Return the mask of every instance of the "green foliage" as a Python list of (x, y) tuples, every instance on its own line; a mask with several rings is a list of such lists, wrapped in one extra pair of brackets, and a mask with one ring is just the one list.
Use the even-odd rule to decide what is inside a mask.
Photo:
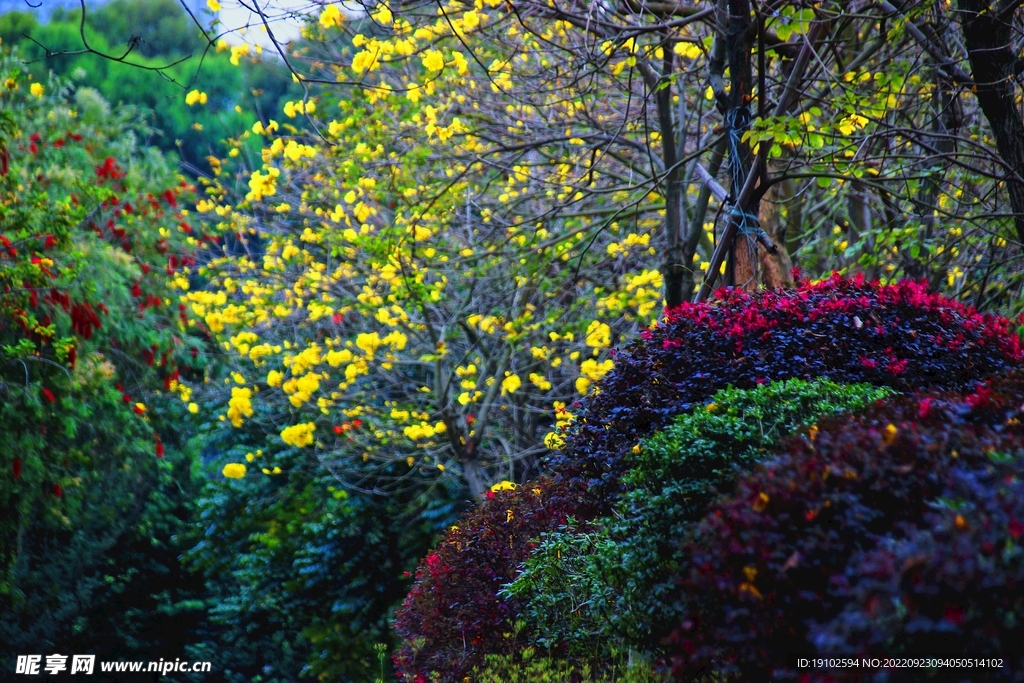
[[(133, 35), (141, 40), (124, 61), (111, 60), (98, 54), (83, 53), (78, 11), (54, 12), (48, 24), (39, 26), (31, 16), (13, 12), (0, 17), (0, 36), (5, 50), (16, 45), (16, 55), (25, 60), (35, 79), (45, 83), (50, 72), (79, 81), (83, 86), (94, 88), (114, 106), (142, 110), (152, 127), (142, 133), (145, 139), (164, 151), (181, 155), (182, 160), (196, 169), (209, 171), (208, 155), (221, 156), (223, 141), (250, 127), (256, 119), (252, 111), (279, 110), (278, 101), (297, 88), (268, 65), (258, 61), (242, 60), (238, 66), (232, 65), (228, 54), (207, 43), (199, 28), (176, 0), (115, 0), (88, 12), (85, 32), (90, 48), (106, 55), (123, 56)], [(208, 95), (206, 105), (188, 106), (184, 95), (194, 88)]]
[(611, 626), (610, 620), (625, 621), (632, 615), (615, 614), (612, 607), (623, 600), (617, 587), (630, 581), (622, 566), (616, 563), (617, 548), (603, 526), (591, 524), (579, 525), (572, 517), (555, 532), (542, 534), (538, 547), (525, 563), (522, 573), (498, 594), (507, 599), (520, 599), (524, 606), (521, 614), (536, 635), (538, 645), (586, 662), (605, 657), (624, 646), (621, 640), (610, 645), (607, 634)]
[(548, 647), (567, 646), (573, 656), (604, 656), (609, 647), (632, 645), (653, 651), (664, 634), (658, 627), (676, 623), (682, 606), (671, 601), (676, 576), (688, 561), (678, 548), (718, 495), (728, 494), (738, 473), (751, 469), (784, 437), (806, 428), (820, 418), (859, 408), (893, 393), (891, 389), (862, 384), (844, 385), (821, 379), (809, 381), (795, 379), (744, 390), (729, 388), (715, 393), (710, 403), (678, 418), (665, 429), (642, 441), (629, 458), (630, 469), (624, 479), (627, 489), (614, 515), (583, 525), (570, 524), (546, 536), (505, 594), (525, 600), (523, 616), (540, 636), (538, 642)]
[(7, 45), (13, 44), (23, 40), (25, 35), (31, 35), (38, 28), (39, 24), (34, 15), (28, 12), (14, 10), (0, 15), (0, 44)]
[(593, 669), (587, 663), (578, 666), (561, 659), (536, 656), (533, 648), (526, 648), (516, 656), (508, 655), (488, 655), (483, 666), (474, 670), (471, 680), (478, 683), (657, 683), (666, 679), (656, 674), (646, 663), (628, 665), (621, 656), (604, 662), (600, 669)]
[(250, 462), (249, 470), (243, 478), (226, 480), (212, 475), (199, 499), (200, 523), (187, 538), (186, 566), (203, 574), (209, 588), (208, 618), (197, 641), (189, 647), (189, 659), (217, 661), (226, 681), (291, 682), (305, 676), (370, 683), (380, 677), (380, 644), (393, 645), (388, 622), (390, 613), (408, 590), (410, 572), (438, 533), (454, 520), (465, 494), (456, 490), (436, 490), (431, 497), (402, 495), (384, 497), (341, 491), (331, 473), (316, 461), (304, 460), (294, 448), (259, 450), (236, 432), (222, 433), (207, 444), (210, 474), (232, 461)]
[[(200, 32), (200, 28), (184, 10), (178, 0), (113, 0), (87, 12), (87, 23), (101, 34), (111, 46), (126, 48), (133, 37), (140, 39), (133, 52), (152, 58), (172, 56), (198, 55), (207, 45)], [(80, 13), (72, 10), (67, 18), (73, 22), (78, 20)], [(198, 15), (200, 21), (204, 18)]]

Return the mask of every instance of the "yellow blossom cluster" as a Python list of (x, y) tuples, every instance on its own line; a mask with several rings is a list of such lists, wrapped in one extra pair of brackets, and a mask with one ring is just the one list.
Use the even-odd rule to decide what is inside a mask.
[(315, 424), (311, 423), (301, 423), (283, 429), (280, 433), (281, 440), (286, 444), (297, 447), (305, 447), (313, 444), (314, 440)]
[[(415, 26), (383, 5), (371, 10), (369, 19), (388, 30), (353, 36), (351, 56), (322, 67), (340, 81), (360, 80), (367, 86), (339, 99), (314, 89), (241, 133), (196, 208), (211, 229), (252, 244), (217, 256), (197, 272), (208, 284), (200, 292), (182, 288), (182, 301), (229, 355), (235, 386), (219, 386), (230, 424), (238, 428), (255, 414), (267, 415), (282, 443), (364, 463), (398, 464), (426, 477), (458, 475), (445, 465), (477, 457), (496, 468), (519, 456), (501, 444), (523, 442), (514, 436), (519, 416), (553, 411), (558, 430), (573, 419), (564, 406), (580, 394), (590, 394), (613, 367), (609, 349), (651, 319), (661, 302), (661, 275), (647, 261), (659, 209), (645, 209), (630, 231), (600, 221), (636, 198), (591, 190), (609, 180), (579, 118), (607, 116), (600, 102), (552, 92), (548, 101), (524, 102), (511, 91), (529, 75), (552, 67), (541, 41), (565, 40), (569, 26), (553, 21), (541, 37), (508, 32), (507, 39), (521, 48), (512, 60), (494, 46), (472, 43), (474, 61), (457, 39), (474, 42), (491, 29), (503, 32), (501, 0), (481, 0), (467, 4), (445, 3), (437, 18)], [(534, 157), (520, 156), (507, 165), (480, 164), (496, 138), (512, 144), (530, 125), (555, 142)], [(348, 28), (340, 4), (327, 4), (310, 30), (311, 41)], [(248, 168), (240, 151), (255, 143), (263, 147)], [(565, 215), (537, 215), (538, 207), (563, 206)], [(633, 124), (622, 133), (640, 141), (646, 133)], [(550, 449), (560, 445), (557, 429), (543, 440)], [(240, 178), (246, 201), (236, 200), (235, 178)], [(229, 47), (235, 61), (250, 52)]]
[(234, 427), (240, 427), (243, 422), (243, 418), (253, 416), (253, 408), (251, 403), (252, 393), (252, 389), (241, 387), (232, 387), (227, 416)]

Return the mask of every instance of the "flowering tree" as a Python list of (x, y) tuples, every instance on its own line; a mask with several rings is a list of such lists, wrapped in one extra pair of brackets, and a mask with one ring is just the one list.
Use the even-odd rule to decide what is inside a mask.
[[(553, 419), (569, 419), (568, 405), (613, 365), (607, 349), (622, 336), (651, 319), (661, 300), (661, 275), (638, 265), (650, 249), (649, 238), (616, 223), (599, 235), (585, 216), (557, 216), (525, 225), (509, 204), (517, 186), (530, 187), (529, 172), (452, 164), (452, 157), (481, 142), (464, 135), (462, 120), (439, 121), (437, 109), (414, 95), (367, 91), (326, 107), (321, 97), (287, 104), (284, 116), (305, 114), (326, 138), (322, 140), (274, 120), (257, 124), (250, 134), (266, 137), (261, 166), (243, 174), (243, 187), (230, 186), (231, 175), (224, 171), (197, 208), (239, 239), (240, 248), (203, 268), (213, 287), (185, 294), (199, 323), (234, 353), (232, 383), (223, 420), (235, 428), (256, 421), (278, 448), (308, 448), (333, 465), (352, 486), (371, 489), (414, 479), (432, 481), (453, 469), (480, 495), (495, 478), (522, 478), (533, 468)], [(432, 88), (465, 86), (466, 77), (454, 69)], [(494, 198), (488, 188), (498, 181), (508, 190)]]
[[(553, 417), (611, 367), (602, 350), (659, 308), (692, 297), (700, 270), (710, 279), (723, 270), (729, 283), (756, 285), (758, 264), (769, 285), (789, 283), (786, 228), (803, 232), (804, 257), (818, 268), (867, 269), (871, 275), (909, 272), (955, 288), (980, 279), (978, 297), (998, 280), (1011, 284), (991, 259), (1015, 253), (1005, 222), (980, 231), (970, 228), (975, 210), (998, 213), (999, 151), (985, 147), (970, 164), (956, 150), (910, 136), (907, 128), (947, 125), (927, 106), (941, 90), (915, 70), (915, 60), (944, 46), (923, 39), (915, 16), (884, 7), (881, 15), (853, 13), (839, 2), (806, 9), (783, 3), (773, 15), (742, 1), (699, 8), (608, 9), (598, 22), (578, 4), (481, 2), (368, 7), (369, 17), (351, 26), (337, 5), (325, 5), (300, 49), (280, 52), (307, 95), (254, 125), (237, 143), (259, 136), (265, 143), (260, 159), (224, 163), (199, 208), (239, 244), (204, 272), (213, 287), (187, 295), (201, 323), (237, 356), (231, 396), (225, 395), (223, 420), (235, 427), (255, 420), (279, 447), (311, 449), (334, 464), (350, 484), (370, 490), (456, 466), (478, 496), (495, 477), (521, 478), (531, 471)], [(722, 215), (717, 246), (708, 210), (716, 201)], [(829, 204), (825, 230), (806, 198)], [(884, 32), (876, 20), (893, 16), (903, 32)], [(836, 49), (822, 49), (828, 30), (844, 21), (850, 30), (828, 35)], [(940, 235), (934, 219), (945, 211), (956, 220)], [(979, 109), (969, 107), (969, 131), (985, 123)], [(988, 240), (990, 262), (968, 252)], [(966, 231), (971, 240), (963, 246), (944, 245)], [(870, 67), (886, 61), (883, 77), (870, 77)], [(897, 227), (909, 213), (920, 223)], [(883, 173), (876, 156), (893, 159)], [(932, 168), (946, 159), (952, 172)], [(968, 191), (976, 200), (952, 202)]]

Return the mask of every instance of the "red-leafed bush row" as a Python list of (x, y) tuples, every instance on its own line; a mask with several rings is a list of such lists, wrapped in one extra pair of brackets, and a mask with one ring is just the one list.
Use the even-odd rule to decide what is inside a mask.
[(516, 638), (515, 625), (519, 607), (515, 602), (500, 599), (497, 594), (500, 588), (514, 579), (519, 565), (526, 559), (535, 545), (532, 541), (544, 532), (566, 522), (566, 512), (551, 504), (554, 488), (550, 480), (542, 479), (518, 489), (489, 492), (487, 500), (452, 527), (443, 542), (422, 561), (416, 573), (415, 583), (397, 616), (394, 630), (406, 641), (393, 657), (398, 674), (418, 683), (425, 683), (429, 672), (439, 673), (442, 681), (459, 681), (476, 666), (482, 664), (484, 654), (508, 654), (522, 648), (524, 643)]
[(689, 618), (673, 633), (669, 656), (677, 679), (714, 671), (738, 674), (742, 680), (769, 680), (772, 676), (799, 679), (790, 653), (899, 655), (909, 653), (1020, 656), (1019, 644), (1024, 642), (1024, 554), (1020, 546), (1024, 523), (1024, 487), (1020, 479), (1024, 466), (1024, 376), (1015, 376), (960, 397), (934, 394), (900, 397), (875, 406), (861, 414), (821, 422), (815, 438), (793, 440), (788, 451), (741, 480), (735, 494), (712, 508), (683, 549), (692, 559), (690, 573), (679, 581), (680, 599), (690, 605)]
[(813, 284), (804, 281), (796, 290), (753, 294), (721, 289), (714, 301), (700, 304), (684, 304), (667, 315), (667, 320), (617, 355), (615, 368), (602, 380), (600, 393), (589, 398), (569, 432), (566, 445), (552, 460), (552, 466), (573, 492), (586, 489), (586, 507), (604, 513), (620, 491), (625, 455), (636, 442), (725, 387), (748, 388), (764, 383), (792, 378), (825, 378), (842, 383), (864, 382), (905, 391), (927, 388), (961, 389), (974, 381), (1021, 365), (1023, 356), (1020, 338), (1009, 320), (977, 311), (928, 290), (923, 283), (905, 281), (889, 286), (835, 277)]

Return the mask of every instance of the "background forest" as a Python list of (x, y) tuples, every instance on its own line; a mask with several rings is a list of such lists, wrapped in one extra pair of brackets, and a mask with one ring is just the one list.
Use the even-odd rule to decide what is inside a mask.
[[(0, 16), (0, 666), (13, 672), (18, 654), (92, 653), (100, 660), (209, 660), (212, 674), (169, 673), (165, 680), (244, 681), (720, 681), (794, 678), (785, 643), (803, 642), (808, 652), (1002, 654), (1024, 667), (1007, 647), (1024, 636), (1021, 458), (1024, 204), (1024, 10), (1012, 0), (614, 2), (507, 0), (260, 6), (246, 35), (222, 23), (220, 1), (112, 0), (35, 16), (28, 9)], [(302, 30), (295, 40), (275, 38), (269, 19), (286, 15)], [(977, 680), (1024, 680), (1018, 668)]]

